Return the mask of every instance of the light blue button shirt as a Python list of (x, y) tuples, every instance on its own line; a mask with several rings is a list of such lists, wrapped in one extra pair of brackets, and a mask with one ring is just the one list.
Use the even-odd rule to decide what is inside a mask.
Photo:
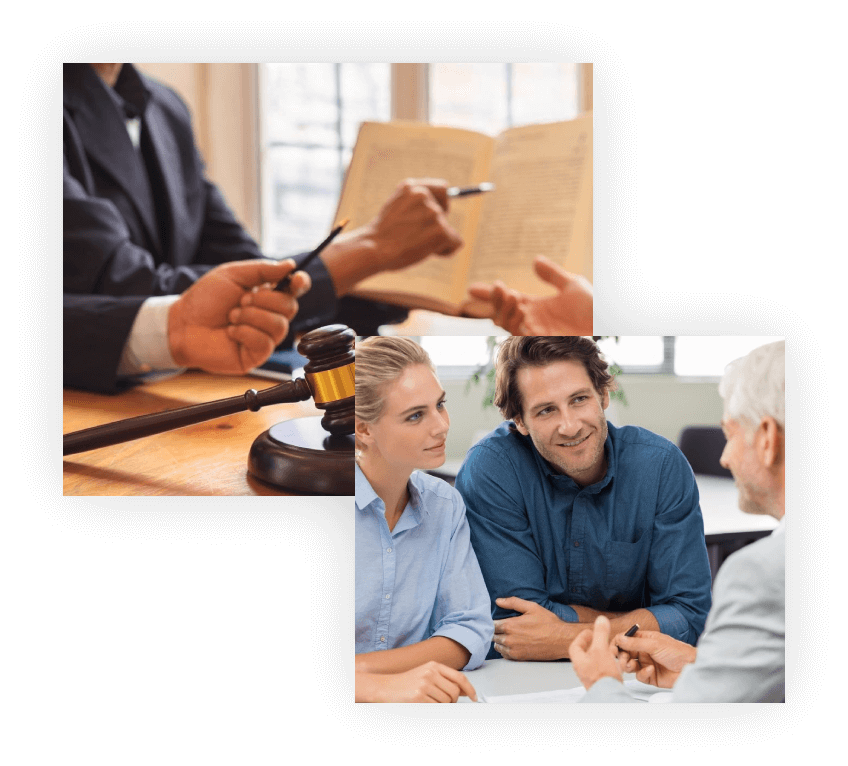
[(415, 644), (434, 636), (448, 637), (465, 647), (472, 654), (464, 670), (471, 670), (483, 664), (494, 630), (490, 612), (490, 601), (470, 539), (464, 504), (458, 492), (441, 480), (421, 472), (414, 472), (409, 481), (410, 501), (391, 532), (385, 517), (385, 504), (376, 494), (360, 468), (355, 467), (356, 542), (356, 653), (372, 652)]

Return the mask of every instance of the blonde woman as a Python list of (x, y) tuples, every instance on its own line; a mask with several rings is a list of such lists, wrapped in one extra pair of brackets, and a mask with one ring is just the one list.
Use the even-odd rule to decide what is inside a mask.
[(356, 689), (358, 702), (376, 699), (454, 702), (461, 693), (473, 697), (473, 689), (459, 670), (472, 670), (483, 663), (493, 635), (489, 598), (470, 539), (463, 500), (449, 484), (416, 469), (435, 469), (445, 462), (445, 442), (449, 426), (444, 393), (426, 351), (407, 338), (373, 338), (357, 344), (355, 433), (357, 450), (356, 481)]

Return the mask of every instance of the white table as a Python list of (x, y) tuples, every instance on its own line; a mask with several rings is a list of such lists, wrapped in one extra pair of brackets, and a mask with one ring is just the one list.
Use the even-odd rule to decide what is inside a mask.
[(740, 510), (738, 504), (738, 492), (734, 480), (730, 478), (696, 474), (705, 531), (705, 537), (711, 573), (713, 579), (724, 560), (732, 553), (744, 545), (769, 534), (776, 528), (778, 521), (771, 516), (746, 513)]
[[(571, 663), (566, 661), (552, 662), (517, 662), (504, 659), (486, 660), (483, 666), (475, 670), (464, 672), (478, 694), (488, 697), (546, 692), (582, 687)], [(624, 674), (625, 680), (635, 680), (635, 674)], [(470, 702), (469, 698), (461, 697), (460, 702)], [(645, 691), (658, 691), (650, 687), (644, 687)]]
[(701, 510), (704, 519), (705, 533), (708, 539), (720, 535), (735, 535), (756, 532), (769, 533), (779, 524), (772, 516), (748, 514), (740, 510), (738, 504), (738, 491), (732, 478), (696, 474), (696, 481), (699, 489)]

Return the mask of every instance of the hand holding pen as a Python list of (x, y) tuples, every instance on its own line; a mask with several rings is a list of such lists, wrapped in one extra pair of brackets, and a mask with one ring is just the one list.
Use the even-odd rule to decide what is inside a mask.
[[(414, 264), (431, 254), (450, 255), (463, 245), (462, 239), (446, 220), (448, 199), (475, 195), (494, 190), (494, 185), (487, 182), (467, 187), (447, 187), (444, 181), (432, 179), (408, 179), (401, 183), (373, 220), (364, 226), (357, 228), (351, 235), (352, 253), (360, 240), (365, 242), (373, 273), (388, 270), (398, 270)], [(345, 218), (330, 233), (298, 266), (298, 271), (302, 271), (329, 246), (350, 220)], [(348, 282), (334, 274), (335, 288), (342, 294), (355, 286), (355, 281)], [(281, 281), (274, 289), (287, 293), (291, 281), (290, 277)]]
[(375, 217), (364, 228), (373, 247), (374, 255), (372, 262), (381, 271), (397, 271), (413, 265), (432, 255), (449, 256), (458, 251), (464, 244), (462, 237), (447, 219), (450, 201), (456, 197), (485, 192), (485, 186), (460, 194), (462, 187), (451, 187), (442, 179), (406, 179), (400, 184)]
[(697, 660), (697, 648), (658, 631), (638, 630), (638, 634), (631, 637), (624, 635), (616, 636), (613, 640), (619, 651), (619, 662), (623, 672), (636, 672), (637, 680), (663, 688), (672, 688), (684, 666)]

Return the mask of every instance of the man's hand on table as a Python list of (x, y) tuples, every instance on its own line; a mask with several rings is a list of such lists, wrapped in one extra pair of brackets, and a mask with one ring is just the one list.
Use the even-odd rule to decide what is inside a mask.
[(536, 603), (516, 597), (498, 598), (495, 603), (502, 609), (520, 612), (519, 616), (494, 621), (494, 648), (506, 659), (522, 661), (535, 660), (543, 661), (560, 659), (568, 656), (568, 646), (578, 631), (576, 624), (564, 622), (552, 612)]
[(635, 672), (638, 681), (667, 689), (673, 687), (684, 666), (695, 661), (697, 654), (697, 648), (656, 631), (639, 630), (634, 637), (627, 637), (622, 634), (616, 635), (613, 639), (612, 645), (618, 649), (619, 662), (625, 672)]

